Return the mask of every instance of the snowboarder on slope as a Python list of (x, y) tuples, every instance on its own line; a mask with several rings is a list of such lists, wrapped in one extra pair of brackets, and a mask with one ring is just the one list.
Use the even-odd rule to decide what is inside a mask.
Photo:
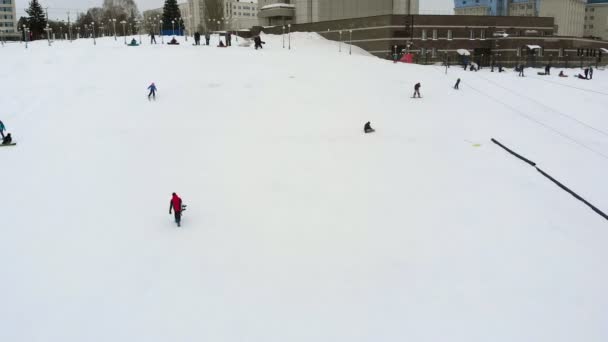
[(0, 134), (2, 137), (3, 140), (5, 137), (4, 132), (6, 129), (2, 121), (0, 121)]
[(175, 193), (173, 193), (170, 202), (170, 207), (169, 214), (174, 213), (175, 221), (178, 227), (182, 226), (181, 225), (182, 202), (181, 198)]
[(371, 133), (376, 131), (371, 127), (371, 123), (368, 121), (364, 126), (364, 133)]
[(456, 83), (454, 87), (454, 89), (458, 90), (459, 89), (459, 85), (461, 81), (461, 80), (462, 79), (458, 78)]
[(148, 97), (149, 100), (151, 96), (155, 101), (155, 96), (157, 89), (153, 81), (150, 86), (146, 89), (149, 89), (150, 91)]
[(414, 98), (415, 98), (417, 94), (419, 99), (420, 98), (421, 98), (420, 92), (419, 90), (421, 86), (421, 85), (422, 84), (418, 83), (416, 84), (415, 85), (415, 91), (413, 97)]
[(2, 143), (4, 145), (10, 145), (12, 142), (12, 138), (10, 133), (9, 133), (3, 138)]

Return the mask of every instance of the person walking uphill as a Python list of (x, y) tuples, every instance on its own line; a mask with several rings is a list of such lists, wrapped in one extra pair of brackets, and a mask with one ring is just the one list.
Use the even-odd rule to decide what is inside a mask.
[(205, 34), (206, 46), (209, 46), (210, 42), (210, 39), (211, 37), (209, 32), (206, 32)]
[(462, 79), (458, 78), (456, 83), (454, 87), (454, 89), (458, 90), (459, 89), (459, 85), (461, 81), (461, 80)]
[(413, 97), (414, 98), (415, 98), (417, 94), (419, 99), (420, 98), (421, 98), (420, 92), (419, 90), (421, 86), (420, 82), (419, 84), (418, 82), (415, 86), (415, 91)]
[(182, 203), (182, 199), (175, 193), (173, 193), (170, 202), (170, 207), (169, 214), (172, 214), (172, 210), (174, 215), (177, 226), (180, 227), (181, 225)]
[(150, 35), (151, 39), (151, 44), (156, 44), (156, 42), (155, 35), (153, 31), (151, 31), (149, 35)]
[(155, 100), (155, 96), (157, 89), (154, 83), (154, 81), (147, 89), (151, 90), (150, 91), (148, 97), (149, 101), (151, 97)]

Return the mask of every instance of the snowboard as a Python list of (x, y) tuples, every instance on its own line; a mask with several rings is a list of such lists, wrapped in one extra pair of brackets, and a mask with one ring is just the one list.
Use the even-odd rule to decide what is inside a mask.
[(0, 147), (5, 146), (15, 146), (16, 144), (17, 143), (12, 143), (10, 144), (0, 144)]

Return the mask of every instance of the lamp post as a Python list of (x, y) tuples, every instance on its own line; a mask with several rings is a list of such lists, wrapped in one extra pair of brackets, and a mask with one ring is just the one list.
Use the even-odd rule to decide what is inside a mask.
[(161, 44), (164, 44), (164, 37), (163, 33), (162, 28), (163, 21), (161, 20), (159, 20), (159, 34), (161, 37)]
[(22, 26), (24, 35), (25, 47), (27, 50), (28, 46), (28, 40), (27, 27), (25, 24)]
[(175, 21), (173, 20), (171, 20), (172, 26), (172, 35), (175, 36)]
[(291, 48), (291, 38), (290, 34), (291, 28), (291, 24), (288, 24), (288, 37), (289, 51)]
[(138, 19), (136, 22), (137, 31), (139, 35), (139, 42), (140, 46), (142, 44), (141, 31), (141, 23)]
[(352, 29), (350, 29), (349, 32), (349, 55), (352, 55)]
[(62, 40), (63, 38), (63, 31), (62, 33), (63, 29), (63, 26), (60, 25), (59, 27), (60, 29), (60, 36)]
[(118, 21), (115, 18), (111, 19), (111, 21), (113, 23), (114, 37), (115, 41), (117, 41), (116, 26), (116, 21)]
[(43, 30), (45, 30), (47, 35), (48, 45), (51, 46), (50, 33), (51, 29), (48, 24), (47, 22), (46, 28)]
[(283, 24), (282, 29), (282, 47), (285, 48), (285, 27)]
[(341, 48), (342, 36), (342, 32), (340, 29), (339, 34), (339, 52), (341, 52)]
[(128, 23), (124, 20), (120, 22), (122, 24), (123, 28), (124, 44), (127, 44), (126, 35), (126, 23)]
[(93, 22), (91, 23), (92, 27), (91, 25), (92, 29), (92, 33), (93, 37), (94, 45), (96, 45), (95, 28), (95, 22)]

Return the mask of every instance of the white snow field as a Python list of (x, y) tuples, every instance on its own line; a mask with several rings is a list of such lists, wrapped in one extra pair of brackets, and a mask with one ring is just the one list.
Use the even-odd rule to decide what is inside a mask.
[[(596, 70), (593, 81), (557, 77), (558, 69), (545, 77), (528, 68), (525, 79), (514, 73), (468, 72), (456, 67), (425, 66), (394, 64), (342, 46), (311, 34), (292, 34), (292, 50), (282, 48), (281, 36), (265, 36), (265, 49), (196, 47), (189, 44), (127, 47), (111, 38), (54, 43), (8, 44), (0, 50), (0, 117), (18, 145), (0, 148), (0, 342), (76, 341), (368, 342), (391, 341), (434, 342), (603, 342), (608, 340), (608, 222), (532, 168), (489, 141), (493, 137), (528, 158), (603, 211), (608, 211), (608, 72)], [(171, 193), (176, 191), (189, 206), (178, 229), (168, 212)], [(158, 101), (148, 102), (146, 88), (153, 81), (159, 86)], [(411, 99), (415, 82), (421, 82), (423, 99)], [(378, 131), (372, 135), (361, 133), (366, 120)], [(462, 79), (461, 90), (451, 89), (457, 77)]]

